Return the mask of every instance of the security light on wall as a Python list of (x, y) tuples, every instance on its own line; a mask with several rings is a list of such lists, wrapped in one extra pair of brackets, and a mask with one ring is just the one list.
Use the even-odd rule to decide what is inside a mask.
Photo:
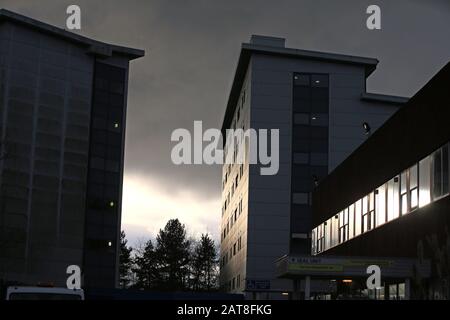
[(370, 135), (371, 131), (371, 127), (370, 126), (367, 122), (363, 122), (363, 128), (366, 135)]
[(313, 178), (314, 186), (318, 186), (319, 183), (318, 178), (316, 175), (313, 175), (312, 178)]

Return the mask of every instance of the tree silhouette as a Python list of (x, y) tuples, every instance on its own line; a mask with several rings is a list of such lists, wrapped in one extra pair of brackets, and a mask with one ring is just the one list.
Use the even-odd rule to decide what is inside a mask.
[(193, 251), (193, 257), (191, 262), (192, 282), (192, 289), (195, 291), (210, 291), (216, 288), (218, 268), (217, 251), (213, 240), (206, 234), (202, 234), (200, 241), (196, 245)]
[(179, 291), (186, 290), (188, 287), (190, 252), (191, 243), (186, 237), (186, 233), (185, 226), (181, 224), (178, 219), (170, 219), (167, 223), (164, 229), (160, 230), (156, 240), (157, 244), (155, 249), (157, 264), (157, 269), (159, 281), (158, 288), (165, 291)]
[(119, 284), (121, 288), (126, 288), (129, 286), (131, 279), (131, 270), (133, 262), (131, 255), (133, 249), (127, 246), (127, 241), (125, 232), (122, 229), (120, 236), (120, 249), (119, 264), (120, 262), (119, 269)]
[(134, 265), (132, 270), (135, 274), (136, 278), (136, 282), (133, 286), (140, 289), (155, 289), (158, 283), (158, 274), (156, 256), (153, 244), (151, 240), (148, 240), (142, 247), (137, 249), (134, 259)]

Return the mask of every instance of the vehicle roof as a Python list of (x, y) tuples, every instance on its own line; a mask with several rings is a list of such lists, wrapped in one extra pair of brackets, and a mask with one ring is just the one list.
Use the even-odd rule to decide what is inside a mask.
[(8, 287), (8, 290), (7, 288), (8, 293), (50, 293), (71, 294), (79, 294), (84, 292), (84, 290), (82, 289), (71, 289), (59, 287), (43, 287), (21, 286), (15, 286), (13, 287)]

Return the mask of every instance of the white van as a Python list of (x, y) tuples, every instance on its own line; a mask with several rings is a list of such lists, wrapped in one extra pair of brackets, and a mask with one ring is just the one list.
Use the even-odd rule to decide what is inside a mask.
[(73, 290), (65, 288), (41, 287), (28, 287), (14, 286), (7, 288), (6, 300), (84, 300), (84, 289)]

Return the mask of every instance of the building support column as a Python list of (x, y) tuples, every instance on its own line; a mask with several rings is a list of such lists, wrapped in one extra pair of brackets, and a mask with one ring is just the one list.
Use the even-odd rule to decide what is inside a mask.
[(305, 300), (310, 300), (310, 290), (311, 280), (310, 276), (306, 276), (305, 281), (305, 287), (304, 291), (305, 295)]

